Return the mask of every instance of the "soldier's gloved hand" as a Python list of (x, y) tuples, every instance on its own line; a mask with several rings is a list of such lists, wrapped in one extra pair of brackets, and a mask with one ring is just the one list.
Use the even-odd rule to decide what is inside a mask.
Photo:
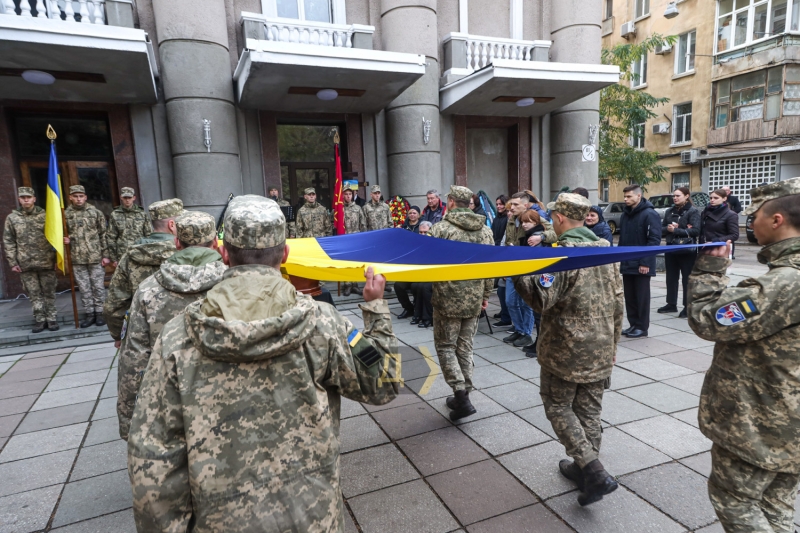
[(385, 277), (382, 275), (376, 275), (372, 266), (369, 266), (365, 274), (366, 282), (363, 292), (364, 301), (369, 302), (374, 300), (383, 298), (386, 281)]

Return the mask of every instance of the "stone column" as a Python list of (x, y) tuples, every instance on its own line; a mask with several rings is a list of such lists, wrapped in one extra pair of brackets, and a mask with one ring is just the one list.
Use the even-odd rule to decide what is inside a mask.
[[(581, 158), (582, 145), (589, 143), (589, 125), (597, 125), (599, 121), (599, 92), (552, 112), (550, 133), (551, 155), (550, 197), (565, 185), (571, 188), (584, 187), (590, 191), (590, 198), (593, 203), (597, 203), (598, 173), (598, 162), (584, 163)], [(601, 34), (601, 9), (587, 9), (584, 0), (552, 0), (551, 5), (551, 62), (600, 64)]]
[[(242, 191), (242, 182), (230, 56), (228, 46), (225, 5), (223, 0), (153, 0), (162, 76), (174, 170), (175, 192), (187, 208), (204, 210), (216, 215), (221, 211), (230, 192), (238, 196)], [(203, 119), (210, 119), (212, 144), (210, 154), (204, 144)]]
[[(436, 0), (381, 0), (381, 34), (383, 50), (426, 55), (427, 60), (426, 73), (386, 108), (386, 130), (389, 189), (388, 193), (392, 195), (400, 194), (412, 203), (424, 200), (426, 191), (435, 187), (442, 192), (440, 153), (439, 74)], [(423, 119), (431, 121), (429, 141), (426, 145), (423, 138)], [(385, 189), (383, 197), (389, 197)]]

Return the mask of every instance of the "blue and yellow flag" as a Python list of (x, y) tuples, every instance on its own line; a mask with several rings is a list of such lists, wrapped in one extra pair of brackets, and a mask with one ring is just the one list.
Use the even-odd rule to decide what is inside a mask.
[(48, 174), (48, 180), (46, 192), (46, 206), (45, 235), (47, 240), (55, 250), (57, 255), (57, 266), (65, 275), (65, 263), (64, 258), (65, 254), (63, 228), (62, 210), (64, 209), (63, 197), (60, 184), (60, 177), (58, 171), (58, 165), (55, 148), (55, 143), (51, 141), (51, 147)]

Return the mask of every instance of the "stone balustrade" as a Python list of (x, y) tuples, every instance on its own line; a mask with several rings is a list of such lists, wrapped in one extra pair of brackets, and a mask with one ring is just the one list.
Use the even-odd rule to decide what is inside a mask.
[(242, 27), (245, 37), (269, 41), (311, 45), (327, 47), (350, 48), (363, 48), (372, 49), (372, 37), (375, 27), (356, 24), (337, 24), (272, 17), (251, 13), (242, 13)]
[(467, 74), (482, 69), (497, 59), (505, 59), (519, 61), (548, 61), (551, 41), (530, 41), (480, 36), (454, 32), (447, 35), (442, 42), (446, 71), (453, 69), (465, 70)]
[(0, 15), (17, 15), (23, 17), (46, 18), (68, 22), (106, 25), (105, 0), (0, 0)]

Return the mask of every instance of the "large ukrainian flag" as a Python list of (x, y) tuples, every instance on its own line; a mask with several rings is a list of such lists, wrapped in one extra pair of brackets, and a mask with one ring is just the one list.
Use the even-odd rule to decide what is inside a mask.
[(51, 141), (51, 146), (46, 194), (46, 206), (45, 235), (47, 240), (56, 251), (57, 257), (57, 267), (66, 275), (64, 258), (65, 254), (64, 241), (62, 211), (64, 208), (63, 196), (60, 184), (60, 178), (58, 172), (58, 165), (55, 148), (55, 143)]

